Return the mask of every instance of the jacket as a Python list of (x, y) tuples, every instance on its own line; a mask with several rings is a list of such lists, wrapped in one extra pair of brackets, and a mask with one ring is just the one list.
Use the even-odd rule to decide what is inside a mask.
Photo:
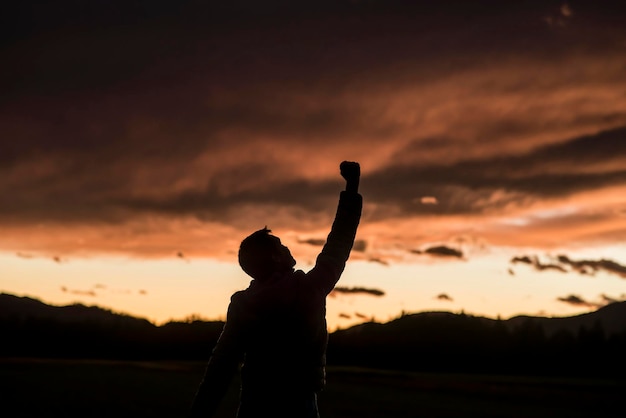
[(235, 293), (231, 298), (224, 328), (214, 348), (191, 411), (201, 411), (208, 416), (214, 412), (229, 386), (230, 379), (243, 361), (241, 372), (241, 403), (269, 402), (278, 396), (284, 399), (293, 399), (320, 391), (325, 385), (326, 350), (328, 339), (326, 319), (326, 297), (332, 290), (342, 274), (353, 245), (362, 210), (362, 198), (359, 193), (341, 192), (335, 219), (326, 242), (312, 269), (306, 273), (300, 270), (274, 275), (270, 280), (261, 282), (253, 280), (247, 289)]

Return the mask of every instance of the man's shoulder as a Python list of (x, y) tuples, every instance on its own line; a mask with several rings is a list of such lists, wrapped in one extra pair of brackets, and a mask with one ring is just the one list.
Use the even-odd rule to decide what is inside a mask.
[(244, 304), (247, 302), (245, 302), (249, 297), (247, 290), (241, 290), (232, 294), (230, 299), (230, 303), (231, 307), (234, 306), (239, 306)]
[(234, 292), (231, 296), (231, 301), (240, 299), (244, 297), (247, 293), (247, 289), (243, 290), (241, 290)]

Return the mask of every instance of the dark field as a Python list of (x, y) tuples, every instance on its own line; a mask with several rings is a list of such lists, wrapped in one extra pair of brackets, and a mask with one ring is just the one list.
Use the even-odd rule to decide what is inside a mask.
[[(550, 417), (625, 417), (623, 400), (626, 387), (624, 381), (437, 374), (421, 374), (331, 367), (328, 371), (328, 386), (318, 399), (322, 418), (357, 417)], [(0, 395), (2, 406), (1, 417), (184, 417), (203, 372), (204, 364), (195, 362), (132, 362), (77, 360), (0, 359)], [(235, 381), (218, 417), (234, 417), (237, 400), (237, 381)]]

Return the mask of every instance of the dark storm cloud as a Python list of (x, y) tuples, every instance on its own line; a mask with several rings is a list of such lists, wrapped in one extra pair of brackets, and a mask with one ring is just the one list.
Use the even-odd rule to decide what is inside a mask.
[[(463, 161), (450, 165), (436, 165), (395, 167), (372, 175), (366, 182), (373, 184), (375, 198), (386, 201), (396, 200), (401, 196), (417, 196), (425, 194), (437, 194), (439, 205), (417, 206), (405, 200), (396, 202), (408, 212), (430, 214), (474, 213), (520, 201), (523, 195), (532, 200), (559, 197), (579, 192), (626, 184), (626, 126), (596, 134), (564, 140), (560, 143), (536, 148), (520, 155), (491, 156), (470, 161)], [(506, 190), (507, 194), (498, 199), (491, 198), (497, 190)], [(422, 145), (418, 142), (409, 146), (419, 149)], [(394, 181), (395, 188), (384, 187)], [(401, 150), (398, 155), (407, 152)]]
[[(123, 40), (105, 29), (84, 34), (99, 40), (101, 48), (93, 50), (85, 44), (67, 44), (65, 37), (58, 41), (58, 51), (76, 48), (67, 54), (96, 57), (88, 68), (77, 67), (75, 58), (56, 56), (59, 74), (81, 74), (85, 88), (114, 86), (112, 93), (67, 97), (63, 93), (58, 101), (18, 100), (12, 107), (4, 106), (8, 127), (20, 139), (11, 142), (1, 155), (9, 161), (39, 157), (57, 158), (62, 162), (43, 178), (36, 178), (26, 184), (33, 195), (21, 195), (4, 205), (5, 210), (29, 214), (35, 194), (54, 203), (37, 216), (110, 219), (125, 216), (126, 211), (151, 211), (171, 213), (228, 212), (233, 206), (265, 200), (269, 194), (279, 204), (304, 186), (317, 195), (328, 193), (328, 187), (289, 181), (266, 190), (224, 193), (219, 182), (210, 182), (204, 187), (157, 196), (130, 189), (124, 180), (135, 176), (136, 169), (153, 165), (178, 166), (204, 152), (218, 152), (225, 147), (218, 133), (237, 128), (249, 132), (266, 132), (274, 137), (273, 141), (289, 143), (288, 137), (314, 131), (320, 133), (314, 140), (333, 141), (338, 134), (373, 127), (362, 123), (363, 115), (347, 106), (330, 102), (324, 107), (302, 108), (302, 102), (276, 104), (268, 103), (263, 89), (219, 92), (205, 80), (190, 80), (185, 67), (200, 64), (200, 68), (214, 72), (211, 65), (192, 53), (191, 46), (182, 47), (191, 37), (182, 24), (172, 22), (175, 36), (152, 26), (152, 21), (166, 16), (163, 5), (140, 10), (141, 20), (157, 39), (131, 30)], [(547, 175), (540, 172), (520, 176), (519, 172), (538, 160), (546, 166), (580, 157), (584, 163), (617, 156), (624, 143), (617, 138), (596, 139), (601, 152), (584, 153), (585, 143), (540, 151), (521, 157), (480, 160), (440, 166), (384, 170), (367, 179), (372, 188), (371, 198), (387, 202), (406, 191), (413, 195), (420, 191), (434, 191), (443, 204), (436, 207), (426, 205), (420, 210), (426, 213), (463, 213), (481, 210), (475, 202), (499, 188), (538, 194), (566, 193), (570, 189), (623, 181), (624, 171), (586, 175), (566, 172)], [(229, 41), (238, 46), (239, 35), (227, 35), (223, 47), (209, 41), (207, 55), (218, 51), (228, 62), (249, 59), (261, 66), (256, 73), (266, 80), (282, 67), (298, 73), (297, 81), (284, 81), (306, 93), (304, 80), (310, 77), (304, 70), (324, 53), (312, 27), (296, 31), (313, 49), (295, 60), (291, 53), (302, 45), (276, 42), (282, 39), (279, 30), (265, 29), (250, 46), (260, 47), (235, 53)], [(412, 18), (427, 20), (422, 14), (439, 16), (445, 7), (414, 7), (407, 2), (394, 2), (395, 6), (341, 7), (367, 17), (387, 29), (410, 23), (398, 17), (399, 10), (409, 10)], [(262, 164), (252, 167), (247, 164), (243, 167), (231, 166), (215, 173), (215, 178), (266, 177), (269, 168)], [(339, 75), (345, 66), (362, 66), (373, 54), (355, 49), (350, 60), (336, 56), (323, 71)], [(354, 34), (366, 44), (385, 49), (364, 32), (366, 23), (330, 19), (330, 32), (349, 33), (353, 25), (361, 30)], [(409, 34), (391, 31), (390, 36), (406, 42), (386, 52), (405, 59), (406, 48), (420, 42), (423, 29)], [(59, 78), (20, 72), (20, 79), (47, 80), (42, 89), (71, 87), (76, 77)], [(454, 3), (455, 9), (499, 26), (498, 20), (482, 16), (482, 8)], [(400, 150), (398, 155), (421, 152), (429, 147), (428, 141), (421, 139)], [(513, 11), (487, 1), (492, 15), (512, 17)], [(526, 16), (540, 16), (544, 9), (537, 6), (518, 9)], [(254, 7), (249, 16), (271, 19), (271, 13)], [(266, 69), (259, 55), (266, 54), (279, 62)], [(391, 13), (384, 18), (375, 18), (375, 7)], [(225, 25), (219, 27), (218, 35), (238, 30)], [(353, 50), (355, 45), (340, 37), (340, 46)], [(100, 68), (103, 61), (116, 63), (121, 68)], [(481, 33), (471, 33), (466, 39), (485, 40)], [(311, 25), (319, 23), (296, 13), (296, 17)], [(87, 11), (88, 19), (107, 19)], [(187, 17), (193, 11), (182, 8), (177, 11)], [(101, 50), (125, 56), (105, 57)], [(328, 3), (319, 7), (322, 12), (334, 7)], [(37, 121), (29, 129), (25, 131), (23, 123)], [(109, 74), (120, 72), (123, 67), (125, 73), (111, 79)], [(218, 10), (228, 15), (230, 8), (218, 6)], [(153, 85), (161, 77), (166, 77), (168, 84), (160, 83)], [(129, 94), (127, 80), (132, 80), (133, 93)], [(244, 75), (239, 73), (234, 84), (240, 84)], [(611, 154), (604, 152), (615, 146), (621, 147)], [(166, 188), (168, 179), (166, 172), (161, 181)], [(322, 85), (333, 89), (332, 79)], [(295, 9), (289, 8), (282, 13), (295, 13)], [(445, 22), (451, 27), (460, 22)]]
[(335, 287), (331, 293), (340, 294), (363, 294), (375, 296), (379, 297), (384, 296), (385, 292), (379, 289), (359, 287), (345, 287), (339, 286)]
[[(363, 184), (369, 206), (366, 215), (369, 222), (433, 215), (475, 214), (625, 183), (626, 107), (607, 92), (623, 98), (623, 3), (574, 3), (565, 14), (561, 2), (370, 1), (270, 2), (106, 2), (90, 2), (80, 7), (70, 0), (52, 3), (19, 2), (14, 13), (6, 13), (1, 44), (0, 97), (0, 225), (82, 224), (127, 226), (127, 222), (159, 216), (169, 219), (191, 218), (244, 230), (270, 221), (275, 226), (315, 230), (328, 220), (325, 216), (341, 185), (326, 165), (330, 159), (357, 158), (363, 161)], [(166, 223), (152, 228), (166, 232), (181, 233)], [(366, 241), (357, 241), (353, 250), (365, 252)], [(171, 255), (176, 248), (158, 248)], [(107, 236), (116, 237), (120, 231), (107, 231)]]

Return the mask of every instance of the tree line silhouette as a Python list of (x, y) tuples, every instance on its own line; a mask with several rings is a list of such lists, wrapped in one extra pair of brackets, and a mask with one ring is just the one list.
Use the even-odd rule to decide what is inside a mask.
[[(526, 317), (515, 320), (496, 320), (470, 315), (443, 312), (404, 315), (385, 324), (370, 322), (330, 333), (327, 357), (329, 365), (336, 365), (430, 372), (612, 377), (622, 376), (626, 369), (623, 354), (626, 350), (626, 327), (605, 329), (607, 322), (598, 315), (575, 327), (547, 327), (544, 318)], [(204, 321), (192, 318), (185, 321), (174, 321), (158, 326), (144, 319), (114, 313), (100, 308), (76, 305), (55, 309), (65, 309), (63, 315), (41, 312), (0, 309), (0, 357), (81, 358), (136, 360), (207, 360), (223, 326), (221, 321)], [(619, 303), (612, 318), (623, 314), (626, 304)]]

